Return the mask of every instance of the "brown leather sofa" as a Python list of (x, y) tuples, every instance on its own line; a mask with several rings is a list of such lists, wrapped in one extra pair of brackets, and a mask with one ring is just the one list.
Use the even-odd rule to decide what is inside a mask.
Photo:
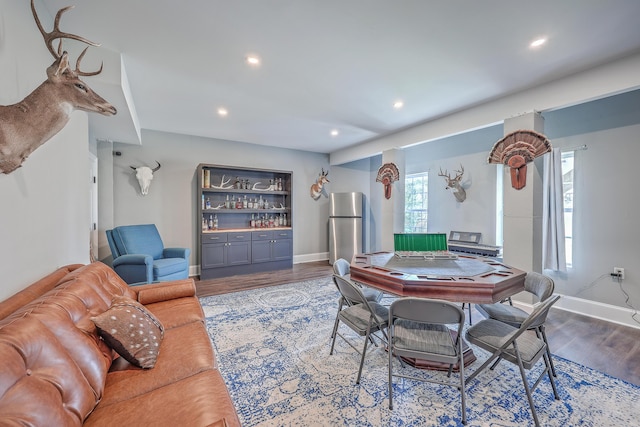
[[(217, 367), (214, 353), (204, 322), (204, 314), (195, 293), (195, 285), (191, 279), (130, 287), (106, 265), (97, 262), (85, 266), (73, 265), (63, 267), (6, 300), (0, 303), (0, 425), (61, 426), (239, 426), (240, 422), (225, 384)], [(120, 295), (127, 296), (143, 304), (164, 326), (164, 334), (154, 368), (149, 369), (137, 368), (122, 358), (101, 339), (92, 318), (108, 310), (113, 297)]]

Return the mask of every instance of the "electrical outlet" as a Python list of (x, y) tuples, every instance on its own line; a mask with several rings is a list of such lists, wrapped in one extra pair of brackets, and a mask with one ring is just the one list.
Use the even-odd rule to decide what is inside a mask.
[(613, 270), (613, 275), (618, 277), (621, 280), (625, 279), (624, 278), (625, 273), (624, 272), (624, 268), (618, 267), (614, 267)]

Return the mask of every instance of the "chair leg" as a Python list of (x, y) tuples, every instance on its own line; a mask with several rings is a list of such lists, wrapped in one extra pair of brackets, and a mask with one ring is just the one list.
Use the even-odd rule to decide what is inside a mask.
[(366, 337), (364, 341), (364, 346), (362, 352), (361, 360), (357, 378), (356, 383), (356, 384), (360, 384), (361, 375), (363, 368), (367, 348), (369, 344), (370, 332), (371, 327), (371, 323), (369, 321), (368, 329), (367, 327)]
[(478, 368), (465, 380), (465, 384), (469, 384), (470, 381), (478, 375), (479, 375), (482, 370), (483, 370), (496, 359), (500, 357), (500, 353), (494, 353)]
[(492, 370), (496, 369), (495, 368), (502, 359), (501, 357), (498, 357), (494, 363), (493, 363), (489, 369)]
[(393, 352), (391, 343), (389, 343), (388, 346), (388, 383), (389, 405), (389, 409), (392, 410), (393, 408), (393, 395), (392, 370)]
[(337, 331), (339, 324), (339, 316), (336, 316), (335, 323), (334, 321), (334, 326), (332, 336), (332, 343), (330, 351), (330, 355), (334, 354), (333, 353), (335, 343), (337, 336)]
[(555, 400), (560, 400), (557, 390), (554, 378), (551, 371), (550, 359), (548, 358), (547, 354), (544, 354), (543, 356), (545, 364), (547, 369), (547, 373), (551, 384), (554, 395)]
[(339, 325), (339, 316), (343, 306), (345, 303), (344, 297), (340, 297), (338, 301), (338, 310), (336, 314), (336, 318), (335, 318), (333, 331), (331, 336), (332, 340), (332, 344), (330, 352), (330, 355), (332, 355), (334, 348), (337, 332)]
[(461, 404), (461, 410), (462, 424), (465, 425), (467, 424), (466, 413), (466, 395), (465, 390), (464, 367), (464, 355), (462, 349), (462, 338), (458, 337), (459, 341), (458, 345), (459, 359), (459, 371), (458, 373), (460, 377), (460, 382)]
[(542, 339), (545, 343), (546, 345), (546, 349), (548, 357), (552, 375), (557, 378), (557, 374), (553, 363), (552, 356), (548, 343), (547, 338), (545, 331), (544, 325), (541, 325), (536, 331), (537, 336)]
[(466, 305), (468, 308), (468, 309), (469, 317), (468, 315), (469, 321), (469, 325), (472, 325), (472, 304), (470, 303), (463, 303), (462, 306), (463, 311)]
[(338, 314), (336, 314), (336, 318), (334, 322), (334, 329), (332, 331), (331, 338), (332, 340), (335, 336), (335, 324), (338, 320)]
[(536, 427), (540, 426), (532, 396), (530, 387), (529, 387), (527, 379), (526, 374), (516, 343), (514, 342), (515, 351), (519, 368), (521, 375), (523, 383), (528, 400), (533, 419)]

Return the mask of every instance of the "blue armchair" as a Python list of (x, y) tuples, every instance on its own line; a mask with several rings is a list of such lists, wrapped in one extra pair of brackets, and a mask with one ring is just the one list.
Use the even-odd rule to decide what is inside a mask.
[(149, 283), (187, 278), (189, 269), (188, 261), (190, 253), (190, 248), (165, 248), (155, 224), (145, 224), (143, 225), (132, 225), (116, 227), (106, 231), (107, 237), (113, 258), (113, 268), (122, 279), (129, 284)]

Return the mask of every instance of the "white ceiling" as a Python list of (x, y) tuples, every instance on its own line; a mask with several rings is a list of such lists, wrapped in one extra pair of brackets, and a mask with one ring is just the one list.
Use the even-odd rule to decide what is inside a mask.
[[(127, 106), (121, 93), (109, 100), (109, 90), (100, 81), (103, 75), (86, 78), (86, 82), (120, 109), (117, 118), (104, 118), (113, 130), (120, 126), (117, 119), (130, 121), (122, 129), (139, 120), (139, 128), (327, 153), (365, 141), (371, 140), (475, 105), (536, 86), (640, 51), (640, 1), (636, 0), (457, 0), (182, 0), (41, 0), (52, 15), (62, 7), (75, 3), (76, 7), (63, 15), (60, 28), (103, 44), (101, 48), (90, 48), (82, 69), (105, 59), (104, 49), (121, 54), (131, 92), (131, 104)], [(97, 137), (135, 143), (135, 131), (124, 135), (115, 132)], [(536, 50), (529, 49), (529, 42), (541, 36), (549, 37), (546, 45)], [(263, 63), (255, 69), (245, 63), (246, 54), (257, 54)], [(222, 119), (215, 111), (224, 106), (230, 113)], [(405, 106), (396, 111), (391, 104), (401, 98)], [(333, 128), (341, 133), (334, 138), (329, 134)]]

